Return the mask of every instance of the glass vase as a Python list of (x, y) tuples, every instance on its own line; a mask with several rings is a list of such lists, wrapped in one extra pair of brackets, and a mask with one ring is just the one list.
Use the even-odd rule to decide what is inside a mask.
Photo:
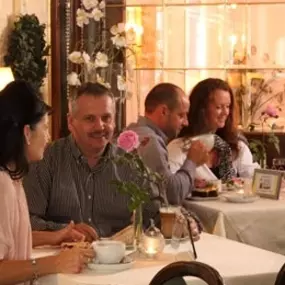
[(143, 231), (143, 216), (142, 205), (139, 205), (134, 211), (134, 216), (133, 220), (134, 226), (134, 243), (133, 241), (134, 248), (137, 252), (139, 249)]

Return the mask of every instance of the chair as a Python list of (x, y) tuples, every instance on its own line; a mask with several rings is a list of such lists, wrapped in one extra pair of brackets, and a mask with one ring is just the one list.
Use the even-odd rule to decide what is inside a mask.
[(276, 278), (275, 285), (284, 285), (285, 283), (285, 263), (281, 268)]
[(209, 285), (224, 285), (223, 280), (217, 270), (210, 266), (206, 264), (200, 262), (194, 261), (189, 262), (185, 261), (180, 261), (169, 264), (158, 272), (154, 277), (150, 283), (150, 285), (166, 285), (175, 284), (179, 285), (186, 284), (182, 276), (192, 276), (200, 278), (204, 281)]

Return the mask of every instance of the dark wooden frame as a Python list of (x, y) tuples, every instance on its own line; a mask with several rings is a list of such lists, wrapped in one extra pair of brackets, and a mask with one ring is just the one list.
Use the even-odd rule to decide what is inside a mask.
[[(67, 56), (66, 41), (66, 33), (65, 29), (66, 19), (66, 0), (51, 0), (51, 47), (51, 103), (53, 108), (52, 125), (52, 140), (57, 139), (68, 134), (66, 116), (68, 109), (66, 76), (68, 72), (68, 69), (66, 61)], [(106, 8), (107, 20), (110, 24), (114, 24), (121, 20), (122, 22), (124, 15), (124, 0), (108, 0)], [(80, 5), (80, 0), (70, 0), (71, 13), (70, 16), (71, 21), (69, 42), (71, 51), (79, 41), (81, 36), (81, 30), (76, 25), (75, 17), (77, 9)], [(123, 111), (121, 125), (124, 126), (126, 121), (126, 113), (125, 105), (123, 105)], [(111, 7), (115, 5), (116, 7)]]
[(60, 57), (61, 48), (60, 41), (62, 33), (61, 30), (62, 27), (60, 19), (61, 1), (59, 0), (52, 0), (51, 3), (51, 14), (50, 12), (51, 18), (50, 20), (51, 24), (51, 47), (52, 45), (51, 52), (51, 103), (53, 108), (52, 125), (52, 139), (56, 139), (60, 137), (61, 121), (61, 101), (60, 97), (61, 91), (61, 72), (60, 74), (61, 66), (61, 62)]

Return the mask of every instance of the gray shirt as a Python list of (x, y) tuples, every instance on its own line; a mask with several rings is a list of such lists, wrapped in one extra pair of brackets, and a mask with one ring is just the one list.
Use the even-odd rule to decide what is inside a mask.
[[(119, 177), (124, 181), (137, 179), (135, 173), (126, 165), (119, 166), (110, 159), (102, 159), (94, 168), (90, 168), (85, 157), (81, 153), (71, 136), (54, 142), (46, 151), (43, 160), (31, 165), (28, 176), (24, 178), (23, 183), (27, 198), (32, 226), (33, 230), (56, 230), (63, 227), (72, 220), (76, 223), (84, 222), (94, 227), (100, 236), (106, 237), (111, 235), (130, 224), (132, 215), (127, 206), (129, 199), (126, 195), (119, 193), (111, 182)], [(159, 205), (155, 199), (158, 195), (158, 191), (154, 188), (151, 194), (152, 202), (147, 205), (144, 210), (144, 221), (148, 223), (149, 219), (157, 214)], [(106, 147), (103, 157), (106, 158), (120, 154), (124, 151), (111, 144)]]
[(148, 139), (148, 143), (144, 144), (139, 148), (139, 152), (144, 162), (153, 170), (163, 175), (166, 182), (166, 191), (168, 202), (175, 205), (181, 205), (187, 196), (191, 194), (196, 168), (196, 164), (189, 160), (187, 158), (182, 166), (175, 174), (171, 173), (168, 161), (167, 143), (168, 139), (166, 135), (150, 120), (144, 117), (140, 117), (137, 123), (132, 124), (127, 128), (134, 131), (139, 135), (141, 141)]

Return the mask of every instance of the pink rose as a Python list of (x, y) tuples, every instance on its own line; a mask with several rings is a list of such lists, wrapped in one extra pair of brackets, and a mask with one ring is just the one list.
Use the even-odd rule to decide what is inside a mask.
[(277, 110), (278, 112), (277, 107), (276, 109), (273, 105), (269, 104), (268, 104), (266, 108), (262, 113), (268, 115), (270, 117), (278, 118), (278, 117)]
[(118, 146), (123, 149), (127, 152), (131, 152), (136, 149), (137, 149), (140, 143), (139, 142), (139, 138), (136, 132), (129, 130), (128, 130), (121, 133), (118, 138), (117, 141)]

